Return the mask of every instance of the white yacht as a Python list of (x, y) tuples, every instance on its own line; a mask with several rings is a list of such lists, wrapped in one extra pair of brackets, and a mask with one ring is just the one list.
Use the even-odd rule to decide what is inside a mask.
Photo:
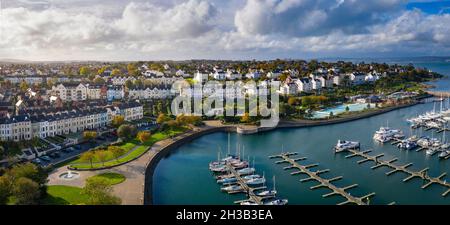
[(426, 150), (426, 154), (428, 155), (432, 155), (436, 153), (437, 152), (436, 148), (430, 148)]
[(248, 168), (241, 169), (237, 171), (240, 175), (249, 175), (254, 173), (255, 171), (255, 169), (254, 168), (246, 167)]
[(263, 197), (276, 196), (277, 192), (275, 186), (275, 176), (273, 176), (273, 189), (271, 190), (266, 190), (259, 192), (256, 193), (257, 196)]
[(264, 203), (264, 205), (284, 205), (288, 204), (288, 200), (286, 199), (274, 199), (276, 200), (271, 200)]
[(227, 192), (236, 191), (240, 191), (244, 189), (239, 185), (229, 185), (231, 186), (222, 187), (221, 190)]
[(263, 177), (259, 178), (255, 178), (247, 180), (244, 182), (248, 185), (260, 185), (265, 183), (266, 181), (267, 180)]
[(350, 149), (358, 149), (360, 148), (360, 144), (359, 142), (351, 141), (344, 141), (338, 140), (338, 141), (335, 147), (334, 148), (336, 152), (341, 152)]
[(450, 151), (446, 150), (447, 151), (443, 151), (439, 154), (439, 158), (444, 159), (450, 156)]
[(259, 205), (257, 203), (251, 200), (246, 200), (248, 201), (244, 201), (239, 204), (241, 205)]
[(404, 137), (402, 131), (394, 129), (390, 129), (389, 127), (379, 127), (381, 128), (377, 131), (375, 133), (373, 137), (376, 141), (383, 143), (387, 142), (393, 139), (394, 138), (400, 138)]

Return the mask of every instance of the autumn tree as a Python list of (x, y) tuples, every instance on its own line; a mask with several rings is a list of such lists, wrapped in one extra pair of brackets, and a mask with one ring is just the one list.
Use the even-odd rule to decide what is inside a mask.
[(96, 158), (101, 162), (102, 162), (103, 167), (104, 166), (106, 161), (108, 157), (108, 152), (103, 150), (99, 150), (101, 151), (96, 151), (95, 154)]
[(151, 133), (148, 131), (140, 131), (137, 135), (138, 140), (142, 143), (149, 141), (151, 137)]
[(90, 69), (88, 67), (84, 66), (82, 66), (79, 71), (79, 74), (83, 76), (88, 76), (90, 73)]
[(114, 127), (118, 127), (123, 124), (125, 120), (124, 121), (124, 116), (120, 115), (115, 115), (112, 120), (112, 124)]
[(129, 139), (133, 137), (135, 137), (136, 133), (137, 130), (135, 126), (130, 125), (126, 124), (124, 124), (120, 126), (119, 127), (117, 130), (117, 134), (119, 138), (124, 139)]
[(96, 138), (97, 136), (97, 132), (95, 131), (85, 131), (84, 130), (83, 135), (84, 140), (90, 141)]
[(161, 124), (171, 119), (163, 113), (160, 113), (157, 118), (156, 121), (157, 124)]
[(241, 122), (244, 123), (248, 123), (252, 120), (251, 119), (248, 112), (244, 113), (244, 114), (241, 118)]
[(297, 98), (293, 97), (289, 97), (288, 99), (288, 103), (291, 107), (292, 106), (297, 104)]
[(108, 149), (109, 153), (110, 151), (111, 153), (116, 160), (118, 161), (120, 156), (122, 156), (125, 152), (125, 150), (124, 149), (117, 146), (109, 146)]
[(22, 81), (19, 86), (20, 90), (24, 92), (28, 90), (29, 88), (29, 86), (27, 82), (23, 81)]
[(90, 151), (87, 151), (83, 153), (80, 156), (80, 160), (84, 162), (90, 162), (91, 168), (93, 168), (93, 160), (95, 159), (95, 155), (94, 152)]
[(117, 69), (113, 69), (111, 72), (111, 76), (118, 76), (122, 74), (122, 73), (119, 69), (115, 68)]

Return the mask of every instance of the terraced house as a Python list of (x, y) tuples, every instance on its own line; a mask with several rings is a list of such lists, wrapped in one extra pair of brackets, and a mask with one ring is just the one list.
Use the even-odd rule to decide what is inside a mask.
[(105, 127), (111, 123), (115, 115), (122, 115), (126, 121), (131, 121), (138, 120), (143, 118), (143, 106), (136, 102), (131, 102), (118, 105), (110, 105), (102, 107), (85, 109), (58, 111), (60, 112), (29, 113), (24, 115), (10, 116), (0, 119), (0, 139), (3, 141), (13, 141), (30, 140), (34, 137), (43, 138), (59, 135), (81, 132), (85, 130), (92, 130)]

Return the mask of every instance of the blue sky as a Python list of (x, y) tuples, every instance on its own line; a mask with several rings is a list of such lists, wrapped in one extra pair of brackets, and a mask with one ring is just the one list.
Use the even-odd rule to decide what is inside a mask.
[(441, 1), (421, 2), (412, 2), (408, 3), (406, 7), (408, 10), (412, 10), (415, 8), (420, 9), (422, 12), (430, 14), (435, 14), (450, 13), (450, 1), (449, 1), (443, 0), (445, 1)]
[(354, 57), (445, 56), (450, 52), (450, 1), (367, 0), (191, 0), (0, 0), (2, 8), (0, 15), (0, 58), (34, 60), (118, 60), (245, 59), (300, 58)]

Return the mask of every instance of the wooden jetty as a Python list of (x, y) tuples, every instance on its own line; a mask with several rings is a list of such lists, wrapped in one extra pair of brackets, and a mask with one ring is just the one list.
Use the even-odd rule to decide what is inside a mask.
[(320, 182), (319, 184), (310, 188), (312, 190), (319, 188), (329, 188), (332, 192), (323, 195), (324, 198), (329, 197), (335, 195), (339, 195), (345, 198), (346, 200), (338, 204), (339, 205), (349, 204), (351, 203), (359, 205), (368, 205), (369, 198), (375, 195), (375, 193), (371, 193), (362, 197), (355, 197), (346, 191), (359, 185), (353, 184), (346, 187), (338, 187), (331, 183), (333, 182), (342, 179), (342, 176), (335, 177), (330, 179), (326, 179), (319, 176), (319, 175), (330, 171), (329, 169), (320, 170), (316, 171), (312, 171), (308, 168), (310, 168), (318, 166), (318, 164), (302, 165), (297, 162), (306, 159), (306, 157), (298, 158), (290, 158), (290, 156), (297, 155), (297, 153), (283, 153), (279, 155), (270, 156), (269, 158), (280, 158), (283, 160), (275, 162), (278, 164), (284, 163), (288, 163), (291, 165), (283, 168), (286, 170), (291, 169), (297, 169), (297, 171), (291, 173), (291, 175), (302, 174), (308, 175), (308, 177), (300, 180), (301, 182), (314, 181)]
[(412, 166), (412, 163), (408, 163), (404, 165), (397, 165), (393, 164), (398, 158), (394, 158), (390, 160), (384, 160), (378, 159), (385, 154), (380, 154), (375, 156), (371, 156), (367, 154), (372, 150), (362, 151), (353, 150), (349, 149), (348, 152), (352, 153), (344, 157), (346, 158), (359, 157), (364, 158), (358, 162), (358, 164), (366, 162), (371, 161), (375, 162), (375, 165), (370, 168), (375, 169), (382, 167), (387, 167), (393, 169), (385, 174), (388, 176), (398, 172), (402, 172), (410, 176), (402, 180), (406, 182), (414, 178), (418, 178), (427, 182), (429, 182), (421, 187), (423, 190), (433, 184), (440, 185), (447, 188), (449, 189), (442, 194), (443, 197), (447, 196), (450, 192), (450, 183), (447, 183), (447, 181), (441, 179), (447, 174), (444, 173), (437, 177), (431, 177), (427, 175), (428, 168), (423, 169), (419, 171), (413, 171), (408, 169), (408, 167)]

